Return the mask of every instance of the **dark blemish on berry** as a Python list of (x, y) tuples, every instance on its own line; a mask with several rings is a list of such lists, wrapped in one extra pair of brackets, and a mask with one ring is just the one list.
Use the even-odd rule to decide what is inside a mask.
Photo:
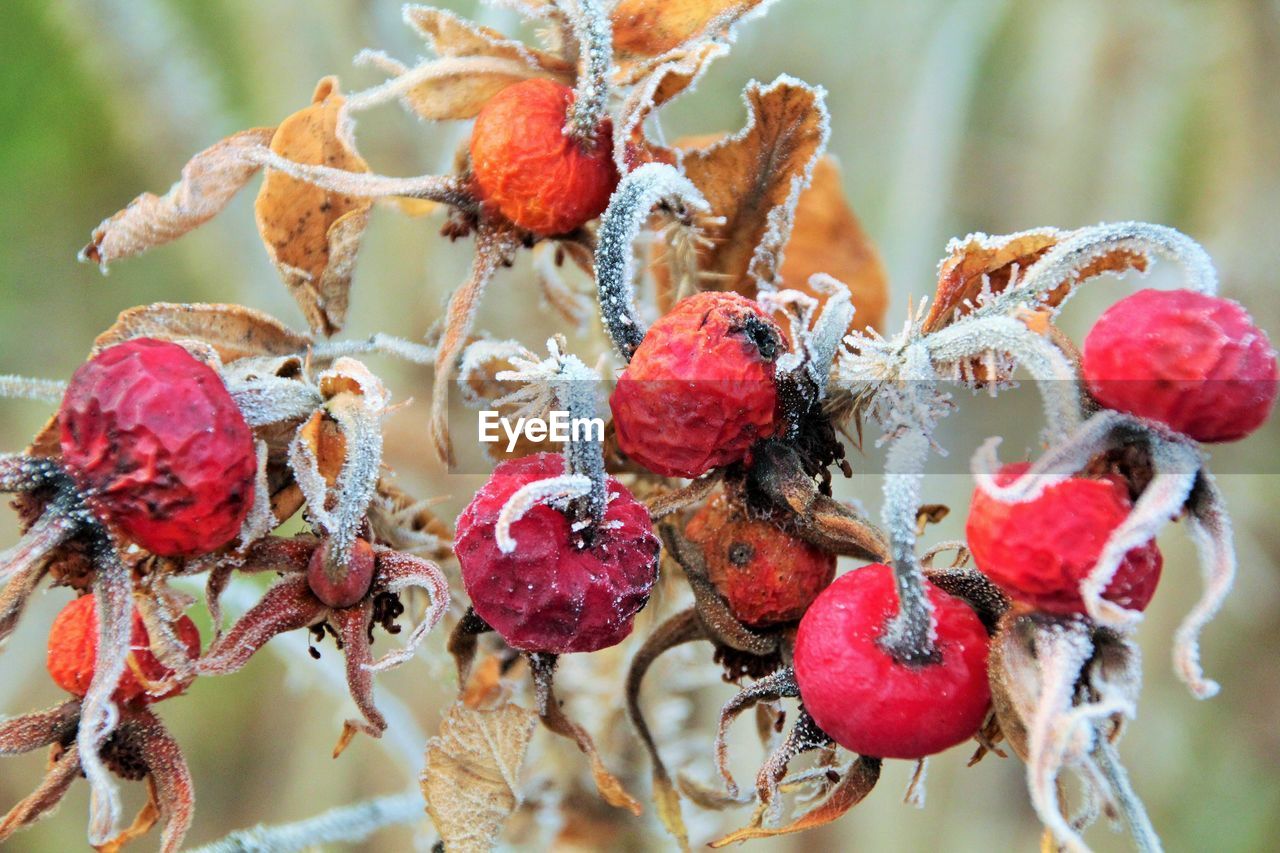
[(736, 566), (741, 567), (748, 565), (754, 557), (754, 549), (749, 543), (743, 542), (733, 542), (728, 549), (728, 558), (731, 563)]
[(755, 345), (766, 362), (772, 362), (777, 358), (781, 344), (779, 336), (772, 324), (753, 314), (748, 314), (744, 321), (743, 330), (750, 341)]

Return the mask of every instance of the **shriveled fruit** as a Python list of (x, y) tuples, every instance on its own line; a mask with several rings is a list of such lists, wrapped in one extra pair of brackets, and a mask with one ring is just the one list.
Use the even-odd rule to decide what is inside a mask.
[(916, 759), (942, 751), (973, 736), (983, 722), (991, 702), (987, 674), (988, 636), (976, 613), (965, 602), (929, 584), (927, 589), (936, 622), (936, 661), (920, 664), (901, 663), (880, 644), (886, 626), (897, 610), (898, 601), (892, 569), (882, 564), (872, 564), (840, 576), (816, 598), (799, 624), (794, 653), (794, 670), (804, 707), (821, 729), (844, 747), (862, 755), (883, 758)]
[(601, 123), (594, 139), (585, 144), (565, 132), (566, 118), (575, 98), (572, 88), (543, 79), (532, 79), (511, 85), (492, 97), (478, 114), (470, 141), (471, 169), (483, 199), (517, 225), (544, 237), (571, 232), (603, 212), (619, 178), (612, 156), (612, 128), (608, 119)]
[(333, 565), (331, 559), (331, 543), (327, 541), (313, 552), (307, 568), (307, 579), (309, 587), (319, 600), (329, 607), (340, 608), (351, 607), (366, 597), (372, 584), (375, 567), (375, 556), (372, 546), (365, 540), (357, 538), (344, 566)]
[(1202, 442), (1220, 442), (1241, 439), (1261, 426), (1270, 414), (1277, 395), (1278, 375), (1276, 354), (1267, 337), (1237, 302), (1188, 290), (1161, 291), (1146, 288), (1116, 303), (1099, 318), (1084, 341), (1082, 368), (1090, 393), (1104, 406), (1153, 420)]
[(697, 512), (686, 528), (684, 535), (703, 549), (710, 579), (727, 603), (734, 617), (750, 627), (765, 627), (799, 620), (816, 596), (831, 582), (836, 570), (836, 556), (785, 532), (769, 521), (751, 518), (735, 507), (721, 494)]
[[(94, 673), (98, 636), (98, 625), (95, 597), (89, 593), (67, 604), (55, 619), (51, 627), (48, 641), (47, 668), (55, 683), (74, 696), (83, 697), (89, 689)], [(130, 652), (126, 668), (113, 694), (113, 700), (122, 705), (146, 705), (179, 695), (188, 687), (190, 681), (174, 682), (175, 673), (160, 662), (151, 650), (150, 638), (140, 614), (135, 608), (132, 614)], [(173, 625), (174, 632), (185, 647), (189, 657), (194, 659), (200, 655), (200, 638), (198, 630), (190, 618), (182, 615)]]
[(609, 500), (604, 518), (598, 525), (578, 524), (564, 511), (548, 504), (535, 504), (509, 527), (516, 546), (512, 553), (503, 553), (495, 536), (499, 515), (515, 492), (530, 483), (560, 476), (564, 470), (563, 458), (557, 454), (543, 453), (501, 463), (458, 519), (454, 550), (460, 563), (462, 579), (476, 613), (515, 648), (531, 652), (560, 653), (593, 651), (617, 644), (631, 633), (634, 615), (645, 605), (657, 576), (659, 541), (654, 534), (647, 509), (611, 476), (607, 482)]
[(237, 535), (252, 505), (256, 465), (253, 435), (218, 374), (176, 344), (141, 337), (104, 349), (75, 371), (65, 394), (59, 414), (62, 461), (96, 514), (146, 550), (165, 556), (187, 556), (211, 552), (229, 543)]
[[(1043, 611), (1062, 614), (1086, 612), (1080, 590), (1081, 584), (1093, 569), (1112, 531), (1127, 517), (1132, 507), (1126, 486), (1116, 477), (1093, 479), (1074, 477), (1049, 487), (1034, 500), (1007, 504), (978, 489), (974, 492), (966, 527), (968, 546), (979, 569), (1014, 598)], [(1102, 597), (1129, 609), (1144, 610), (1153, 596), (1161, 574), (1162, 556), (1154, 540), (1127, 552)], [(1004, 465), (995, 481), (1005, 485), (1028, 470), (1028, 463)]]
[(696, 477), (714, 468), (741, 460), (758, 440), (774, 434), (777, 423), (778, 396), (775, 381), (775, 362), (782, 346), (781, 332), (756, 302), (732, 292), (702, 292), (680, 302), (648, 330), (611, 396), (610, 403), (620, 448), (649, 470), (664, 476)]

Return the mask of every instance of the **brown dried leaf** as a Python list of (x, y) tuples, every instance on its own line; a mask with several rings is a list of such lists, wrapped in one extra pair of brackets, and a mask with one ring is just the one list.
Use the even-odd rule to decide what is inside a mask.
[(701, 229), (713, 245), (698, 254), (702, 289), (733, 290), (753, 297), (761, 287), (775, 286), (779, 278), (778, 263), (791, 234), (794, 215), (800, 197), (825, 146), (828, 133), (823, 91), (784, 76), (765, 87), (754, 81), (743, 91), (748, 110), (748, 125), (737, 134), (685, 155), (684, 170), (712, 206), (710, 217), (723, 218), (723, 223), (704, 218)]
[(725, 36), (735, 23), (759, 7), (768, 6), (766, 0), (622, 0), (615, 7), (612, 13), (615, 50), (624, 55), (652, 56), (668, 52), (698, 37), (712, 38)]
[(875, 247), (846, 200), (843, 190), (839, 165), (832, 156), (823, 156), (816, 165), (810, 186), (800, 195), (790, 239), (786, 246), (780, 277), (783, 286), (808, 293), (824, 305), (828, 295), (809, 286), (810, 276), (825, 272), (847, 286), (856, 311), (850, 329), (880, 328), (889, 301), (887, 276)]
[(880, 759), (859, 756), (845, 776), (824, 802), (791, 823), (780, 827), (748, 826), (709, 844), (713, 849), (745, 841), (794, 833), (822, 826), (837, 819), (862, 800), (874, 787), (878, 780), (882, 763)]
[(420, 6), (407, 6), (404, 13), (406, 22), (424, 38), (439, 60), (426, 62), (405, 72), (404, 82), (411, 84), (403, 92), (404, 103), (422, 118), (430, 120), (460, 120), (473, 118), (490, 98), (509, 85), (535, 77), (544, 77), (568, 84), (573, 82), (573, 66), (558, 57), (533, 49), (494, 30), (470, 22), (449, 11)]
[(304, 352), (314, 341), (308, 336), (294, 332), (267, 314), (240, 305), (156, 303), (129, 309), (121, 313), (114, 324), (94, 340), (94, 351), (134, 338), (148, 337), (171, 341), (195, 341), (212, 348), (225, 364), (246, 357), (293, 355)]
[[(985, 276), (993, 293), (999, 293), (1008, 287), (1016, 264), (1019, 275), (1068, 235), (1055, 229), (1045, 229), (998, 237), (971, 235), (966, 241), (953, 243), (951, 254), (941, 265), (937, 290), (923, 327), (926, 333), (936, 331), (950, 324), (958, 314), (963, 315), (972, 310), (970, 305), (982, 292)], [(1045, 298), (1045, 305), (1058, 306), (1078, 283), (1106, 272), (1145, 271), (1149, 261), (1145, 255), (1118, 249), (1100, 257), (1091, 264), (1081, 269), (1078, 276), (1062, 283)]]
[(253, 128), (235, 134), (198, 153), (183, 167), (180, 178), (163, 197), (143, 192), (124, 209), (105, 220), (93, 231), (90, 243), (79, 253), (80, 260), (96, 262), (104, 269), (115, 260), (136, 255), (180, 237), (206, 222), (222, 210), (230, 200), (256, 173), (260, 167), (243, 156), (244, 151), (268, 145), (275, 128)]
[(650, 114), (696, 84), (715, 60), (728, 54), (729, 46), (721, 42), (707, 41), (692, 46), (687, 50), (674, 52), (651, 62), (637, 64), (625, 69), (614, 84), (628, 91), (614, 130), (615, 159), (619, 160), (619, 170), (629, 170), (648, 160), (676, 161), (673, 153), (650, 144), (643, 136), (643, 124)]
[(425, 767), (420, 781), (428, 812), (448, 851), (489, 851), (508, 819), (519, 803), (519, 773), (538, 718), (534, 712), (509, 703), (494, 710), (474, 710), (459, 702), (454, 704), (442, 722), (439, 732), (427, 745)]
[[(354, 261), (372, 204), (371, 199), (332, 192), (268, 168), (254, 207), (259, 231), (271, 258), (314, 331), (327, 335), (339, 330), (344, 323)], [(355, 152), (341, 125), (343, 99), (335, 76), (322, 79), (315, 89), (312, 104), (283, 121), (269, 143), (273, 152), (292, 161), (309, 165), (321, 165), (353, 172), (368, 172), (366, 162)]]

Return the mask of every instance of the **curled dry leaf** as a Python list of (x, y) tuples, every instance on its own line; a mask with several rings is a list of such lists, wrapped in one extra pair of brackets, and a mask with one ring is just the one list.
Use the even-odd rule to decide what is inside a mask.
[(443, 721), (437, 735), (428, 742), (421, 785), (428, 812), (448, 851), (490, 851), (508, 818), (520, 803), (519, 775), (537, 720), (534, 712), (509, 703), (493, 710), (475, 710), (459, 702), (454, 704)]
[[(937, 289), (932, 305), (924, 323), (923, 331), (927, 334), (947, 326), (957, 317), (969, 313), (987, 285), (993, 295), (1008, 288), (1013, 277), (1019, 275), (1070, 234), (1056, 229), (1045, 229), (1002, 236), (972, 235), (962, 240), (953, 240), (949, 247), (950, 254), (941, 264)], [(1045, 304), (1052, 307), (1060, 304), (1078, 283), (1106, 272), (1145, 271), (1149, 261), (1145, 255), (1129, 251), (1118, 250), (1103, 255), (1079, 271), (1075, 278), (1063, 282), (1045, 298)]]
[[(268, 168), (254, 207), (259, 231), (271, 258), (314, 331), (327, 335), (340, 330), (345, 320), (354, 261), (372, 204), (370, 199), (333, 192)], [(355, 151), (341, 122), (343, 101), (336, 76), (323, 78), (316, 87), (311, 105), (285, 119), (270, 140), (271, 151), (296, 163), (325, 166), (353, 172), (368, 172), (367, 164)]]
[(137, 197), (124, 209), (105, 220), (93, 231), (90, 242), (79, 254), (80, 260), (96, 262), (104, 269), (113, 261), (139, 254), (182, 236), (206, 222), (222, 210), (230, 200), (258, 171), (259, 166), (242, 155), (248, 150), (263, 148), (275, 132), (275, 128), (255, 128), (236, 133), (195, 155), (183, 168), (180, 179), (161, 197), (148, 192)]
[(625, 173), (645, 162), (655, 159), (675, 163), (673, 152), (653, 146), (643, 138), (643, 124), (652, 113), (695, 85), (715, 60), (728, 54), (729, 46), (721, 42), (707, 41), (692, 46), (687, 50), (666, 55), (650, 63), (635, 64), (624, 70), (617, 84), (630, 88), (614, 126), (614, 153), (620, 172)]
[(797, 204), (826, 145), (828, 126), (823, 91), (783, 75), (767, 86), (752, 81), (743, 92), (748, 111), (748, 125), (737, 134), (685, 154), (685, 172), (711, 205), (711, 213), (698, 224), (708, 242), (698, 252), (699, 287), (705, 290), (733, 290), (749, 296), (774, 288), (779, 280), (779, 265), (792, 229)]
[(191, 304), (156, 303), (129, 309), (121, 313), (113, 325), (96, 338), (94, 351), (134, 338), (147, 337), (177, 342), (194, 341), (212, 348), (225, 364), (239, 359), (266, 356), (288, 356), (303, 352), (313, 344), (311, 337), (294, 332), (269, 315), (243, 306), (231, 304)]
[(406, 6), (404, 20), (424, 38), (438, 59), (426, 61), (411, 69), (406, 69), (393, 85), (407, 107), (425, 120), (460, 120), (474, 118), (486, 102), (505, 87), (532, 77), (544, 77), (568, 84), (573, 82), (573, 66), (558, 57), (533, 49), (494, 30), (467, 21), (449, 11), (420, 6)]
[(750, 13), (761, 10), (769, 5), (768, 0), (621, 0), (612, 11), (615, 50), (624, 55), (654, 56), (668, 52), (696, 38), (726, 37), (734, 25)]

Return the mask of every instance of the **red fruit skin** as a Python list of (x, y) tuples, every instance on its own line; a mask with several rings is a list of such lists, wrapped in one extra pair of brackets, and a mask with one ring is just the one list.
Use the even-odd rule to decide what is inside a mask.
[(217, 373), (176, 344), (142, 338), (108, 347), (78, 369), (70, 381), (59, 412), (62, 460), (97, 516), (148, 551), (162, 556), (189, 556), (212, 552), (229, 543), (239, 532), (253, 501), (256, 459), (252, 432)]
[[(90, 593), (68, 603), (56, 617), (51, 627), (48, 641), (47, 668), (55, 683), (72, 695), (84, 698), (93, 678), (98, 636), (98, 626), (95, 597)], [(151, 694), (142, 679), (157, 684), (173, 679), (174, 673), (163, 665), (150, 650), (150, 639), (140, 614), (135, 608), (132, 614), (130, 646), (131, 650), (125, 670), (112, 697), (117, 704), (129, 706), (148, 705), (183, 693), (190, 682), (176, 684), (161, 694)], [(190, 618), (183, 616), (174, 625), (176, 635), (186, 648), (190, 658), (195, 659), (200, 655), (200, 638), (198, 630)]]
[(834, 578), (837, 562), (836, 556), (788, 534), (768, 521), (751, 519), (734, 508), (721, 494), (698, 511), (686, 527), (685, 536), (703, 549), (706, 560), (709, 578), (726, 601), (733, 616), (747, 626), (761, 628), (798, 621), (816, 597)]
[(1265, 423), (1276, 400), (1279, 377), (1276, 354), (1263, 330), (1258, 328), (1244, 309), (1235, 302), (1186, 290), (1163, 291), (1144, 289), (1120, 301), (1101, 315), (1084, 341), (1082, 369), (1090, 394), (1106, 407), (1163, 423), (1175, 431), (1202, 442), (1221, 442), (1241, 439)]
[(326, 562), (329, 542), (315, 549), (308, 564), (307, 581), (312, 593), (325, 605), (335, 608), (351, 607), (364, 599), (371, 587), (375, 568), (375, 556), (372, 546), (364, 539), (357, 539), (348, 560), (345, 577), (338, 579), (331, 578), (326, 568)]
[(517, 225), (544, 237), (572, 232), (604, 211), (619, 178), (612, 156), (612, 125), (608, 120), (601, 123), (590, 151), (564, 132), (568, 111), (574, 100), (573, 89), (541, 78), (513, 84), (491, 98), (477, 116), (470, 142), (471, 169), (482, 198)]
[(630, 635), (635, 614), (645, 606), (657, 577), (659, 544), (646, 508), (612, 477), (608, 479), (609, 502), (604, 520), (590, 542), (579, 548), (568, 516), (547, 504), (535, 506), (510, 528), (517, 547), (512, 554), (501, 553), (494, 535), (499, 513), (511, 495), (525, 484), (563, 474), (563, 459), (559, 454), (541, 453), (501, 463), (458, 518), (455, 547), (463, 582), (476, 612), (514, 648), (531, 652), (554, 653), (589, 652), (615, 645)]
[[(1048, 613), (1069, 614), (1086, 612), (1079, 586), (1095, 565), (1112, 531), (1127, 517), (1132, 507), (1125, 485), (1117, 478), (1095, 479), (1073, 478), (1046, 489), (1036, 500), (1020, 503), (1004, 503), (975, 488), (966, 527), (967, 543), (978, 568), (1014, 599)], [(1162, 556), (1154, 540), (1127, 553), (1102, 597), (1129, 609), (1144, 610), (1153, 598), (1162, 571)], [(1008, 483), (1028, 469), (1027, 462), (1005, 465), (995, 478), (1000, 485)]]
[(927, 584), (937, 623), (937, 648), (942, 658), (938, 664), (906, 665), (894, 660), (878, 642), (898, 606), (892, 570), (883, 564), (872, 564), (842, 575), (817, 597), (799, 624), (794, 651), (794, 669), (803, 704), (818, 726), (843, 747), (862, 755), (883, 758), (916, 759), (937, 753), (972, 737), (982, 724), (991, 702), (987, 674), (988, 636), (976, 613), (961, 600)]
[(778, 404), (773, 351), (761, 353), (760, 340), (770, 349), (780, 347), (781, 332), (754, 301), (730, 292), (704, 292), (684, 299), (649, 329), (611, 395), (610, 404), (619, 445), (627, 455), (655, 473), (665, 476), (697, 477), (711, 469), (741, 460), (756, 442), (775, 433)]

